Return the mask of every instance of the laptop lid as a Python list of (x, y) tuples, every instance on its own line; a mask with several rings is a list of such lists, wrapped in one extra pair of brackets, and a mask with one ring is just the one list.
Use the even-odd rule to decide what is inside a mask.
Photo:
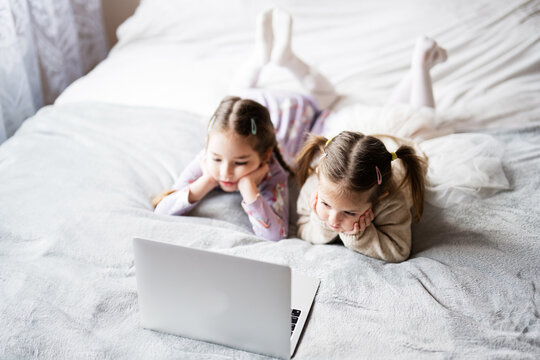
[(291, 272), (289, 267), (170, 244), (135, 238), (134, 247), (139, 308), (143, 327), (196, 339), (217, 343), (261, 354), (288, 359), (290, 355), (291, 295)]

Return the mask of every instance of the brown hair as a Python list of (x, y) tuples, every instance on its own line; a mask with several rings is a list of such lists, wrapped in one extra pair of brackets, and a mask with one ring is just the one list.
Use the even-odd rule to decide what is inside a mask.
[[(416, 154), (415, 150), (410, 145), (401, 145), (396, 152), (397, 157), (404, 163), (406, 174), (401, 184), (395, 184), (392, 177), (392, 155), (386, 148), (383, 142), (374, 136), (367, 136), (359, 132), (343, 131), (328, 142), (324, 136), (311, 135), (305, 143), (297, 158), (297, 178), (301, 186), (313, 170), (311, 165), (316, 154), (326, 154), (318, 166), (319, 175), (323, 175), (333, 183), (339, 184), (345, 194), (352, 193), (371, 191), (369, 201), (375, 204), (379, 197), (386, 192), (390, 193), (407, 184), (410, 185), (413, 199), (414, 219), (418, 222), (423, 212), (425, 181), (425, 160)], [(382, 181), (379, 187), (378, 183), (376, 167), (380, 170)]]
[[(208, 136), (213, 131), (220, 131), (224, 132), (231, 131), (247, 139), (255, 152), (257, 152), (261, 159), (265, 156), (270, 148), (282, 167), (288, 171), (291, 176), (295, 176), (284, 160), (278, 147), (274, 127), (267, 108), (255, 101), (233, 96), (226, 96), (220, 103), (208, 123)], [(174, 190), (169, 190), (153, 199), (154, 208), (166, 196), (174, 192)]]
[[(233, 96), (227, 96), (221, 102), (211, 118), (209, 122), (208, 131), (208, 136), (213, 131), (232, 131), (236, 134), (246, 138), (249, 142), (254, 150), (262, 158), (270, 148), (274, 155), (282, 167), (292, 175), (293, 173), (284, 160), (278, 147), (274, 127), (267, 108), (255, 101)], [(254, 125), (256, 129), (256, 134), (251, 133)]]

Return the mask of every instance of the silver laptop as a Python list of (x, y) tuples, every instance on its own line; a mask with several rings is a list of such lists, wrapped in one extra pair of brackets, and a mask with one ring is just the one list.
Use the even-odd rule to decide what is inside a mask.
[(280, 265), (144, 239), (135, 238), (133, 242), (134, 248), (139, 307), (143, 327), (191, 338), (225, 345), (257, 353), (285, 359), (292, 357), (307, 318), (320, 281), (292, 271), (289, 267)]

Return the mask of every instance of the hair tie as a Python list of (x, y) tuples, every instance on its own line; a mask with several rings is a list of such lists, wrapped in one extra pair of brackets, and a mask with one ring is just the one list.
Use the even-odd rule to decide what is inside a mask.
[(378, 185), (381, 185), (382, 183), (382, 175), (378, 167), (379, 166), (375, 166), (376, 170), (377, 180)]
[(328, 138), (326, 142), (325, 143), (324, 148), (323, 146), (323, 153), (320, 160), (321, 160), (326, 157), (327, 157), (327, 154), (325, 150), (324, 149), (326, 149), (326, 148), (333, 139), (335, 137), (333, 136), (329, 138)]
[(251, 133), (254, 135), (258, 134), (257, 133), (257, 128), (256, 123), (254, 119), (254, 118), (249, 119), (251, 120)]
[(335, 137), (333, 136), (329, 138), (328, 138), (324, 146), (325, 149), (333, 139)]
[(392, 161), (396, 160), (398, 157), (396, 153), (397, 152), (392, 152), (390, 153), (392, 157), (391, 160)]

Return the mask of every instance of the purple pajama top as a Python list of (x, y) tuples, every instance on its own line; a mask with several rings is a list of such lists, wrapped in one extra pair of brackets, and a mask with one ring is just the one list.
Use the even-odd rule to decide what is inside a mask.
[[(267, 175), (258, 186), (259, 193), (255, 201), (248, 204), (242, 201), (242, 206), (248, 216), (255, 234), (268, 240), (277, 241), (287, 237), (289, 218), (288, 174), (273, 155), (269, 161), (269, 171)], [(154, 213), (165, 215), (184, 215), (196, 206), (198, 202), (192, 203), (188, 202), (189, 185), (202, 176), (201, 161), (204, 154), (204, 149), (190, 162), (173, 185), (172, 189), (176, 191), (162, 199), (155, 209)]]
[[(246, 89), (240, 96), (259, 102), (268, 109), (276, 132), (276, 136), (282, 156), (291, 167), (295, 167), (294, 158), (303, 144), (308, 132), (320, 133), (329, 111), (321, 111), (313, 99), (306, 95), (277, 91), (257, 89)], [(269, 240), (276, 241), (287, 237), (289, 216), (288, 174), (273, 155), (269, 163), (269, 172), (266, 178), (258, 185), (259, 195), (255, 201), (249, 204), (242, 202), (242, 206), (249, 218), (255, 234)], [(188, 200), (189, 190), (189, 184), (202, 176), (200, 164), (204, 151), (202, 151), (186, 168), (180, 175), (172, 188), (175, 192), (162, 199), (154, 211), (159, 214), (183, 215), (189, 212), (197, 203), (190, 204)]]

